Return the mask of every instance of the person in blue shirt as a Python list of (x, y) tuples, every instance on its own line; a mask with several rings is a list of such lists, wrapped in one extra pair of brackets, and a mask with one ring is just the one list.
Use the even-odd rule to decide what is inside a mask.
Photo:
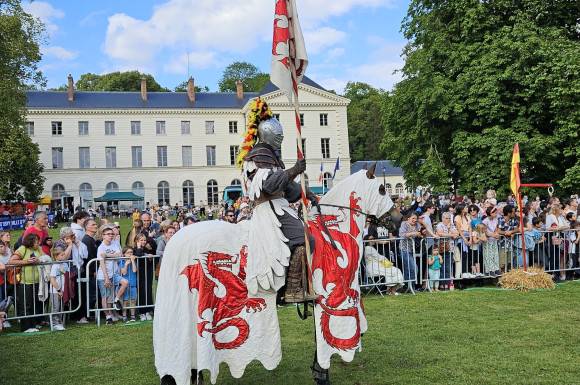
[[(135, 310), (137, 295), (137, 270), (136, 257), (133, 252), (133, 248), (129, 247), (125, 247), (123, 250), (123, 256), (126, 258), (119, 260), (119, 265), (122, 277), (128, 281), (128, 286), (123, 297), (123, 319), (128, 323), (136, 321), (136, 308)], [(130, 319), (127, 319), (127, 307), (130, 308), (131, 315)]]

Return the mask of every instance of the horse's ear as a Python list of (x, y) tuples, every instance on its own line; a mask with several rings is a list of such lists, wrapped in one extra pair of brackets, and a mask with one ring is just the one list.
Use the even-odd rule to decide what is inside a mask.
[(373, 162), (369, 167), (366, 174), (368, 179), (374, 179), (375, 177), (376, 162)]

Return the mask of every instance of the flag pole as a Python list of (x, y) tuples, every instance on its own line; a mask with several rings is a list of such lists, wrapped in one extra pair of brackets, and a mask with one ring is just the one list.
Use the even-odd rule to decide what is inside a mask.
[[(294, 14), (289, 12), (288, 18), (289, 34), (289, 56), (290, 58), (289, 63), (291, 75), (293, 98), (292, 97), (295, 116), (295, 121), (297, 133), (297, 160), (305, 159), (302, 143), (300, 111), (298, 93), (298, 83), (296, 67), (295, 63), (296, 53), (294, 30), (293, 26), (294, 22)], [(312, 273), (311, 269), (312, 265), (312, 256), (308, 233), (306, 197), (306, 189), (304, 177), (304, 173), (300, 174), (301, 197), (301, 201), (305, 224), (304, 229), (305, 242), (307, 265), (307, 269), (308, 293), (314, 296), (314, 292), (312, 282)], [(289, 11), (294, 8), (288, 7)]]

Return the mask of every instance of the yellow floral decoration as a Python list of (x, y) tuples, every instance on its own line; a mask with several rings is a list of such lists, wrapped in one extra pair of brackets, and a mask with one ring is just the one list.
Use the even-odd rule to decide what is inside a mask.
[(243, 136), (243, 140), (240, 151), (236, 160), (236, 164), (238, 168), (241, 168), (245, 157), (249, 153), (256, 143), (258, 135), (258, 127), (260, 122), (272, 118), (272, 112), (267, 103), (258, 97), (251, 102), (247, 120), (248, 121), (246, 130)]

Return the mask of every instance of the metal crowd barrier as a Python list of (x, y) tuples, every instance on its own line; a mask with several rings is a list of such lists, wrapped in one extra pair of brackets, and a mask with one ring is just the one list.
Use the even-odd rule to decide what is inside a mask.
[[(366, 240), (363, 243), (364, 250), (359, 277), (359, 286), (363, 289), (367, 289), (367, 294), (376, 291), (381, 295), (385, 292), (387, 287), (406, 285), (407, 290), (414, 293), (414, 284), (422, 282), (420, 271), (421, 272), (423, 268), (423, 261), (421, 257), (421, 245), (408, 238), (397, 238), (393, 237), (388, 239)], [(408, 242), (405, 246), (406, 251), (401, 251), (401, 242)]]
[[(65, 261), (55, 261), (30, 265), (19, 265), (7, 264), (2, 276), (3, 280), (0, 286), (0, 300), (10, 296), (14, 299), (13, 306), (9, 310), (5, 319), (11, 321), (34, 318), (37, 324), (48, 321), (52, 331), (56, 321), (60, 320), (64, 325), (64, 317), (79, 310), (82, 304), (82, 300), (73, 301), (75, 296), (79, 300), (81, 296), (81, 290), (78, 280), (78, 274), (72, 260)], [(63, 279), (58, 278), (56, 282), (66, 284), (62, 291), (68, 293), (61, 296), (51, 290), (50, 273), (53, 265), (62, 266), (61, 273), (68, 271), (69, 275), (62, 275)], [(75, 287), (71, 289), (71, 282)]]
[[(515, 234), (511, 236), (500, 236), (498, 240), (489, 239), (472, 244), (467, 244), (459, 237), (433, 237), (411, 238), (412, 253), (402, 253), (400, 245), (404, 239), (398, 237), (364, 241), (364, 250), (359, 277), (359, 285), (369, 293), (376, 291), (382, 296), (388, 286), (406, 285), (408, 291), (414, 292), (413, 284), (422, 285), (429, 290), (434, 290), (436, 281), (440, 285), (448, 285), (453, 282), (477, 279), (494, 279), (511, 270), (523, 267), (523, 257), (521, 235)], [(577, 230), (564, 230), (560, 231), (525, 231), (525, 237), (527, 266), (534, 266), (542, 268), (548, 273), (557, 277), (572, 272), (580, 276), (580, 245), (578, 241), (579, 235)], [(433, 248), (438, 249), (441, 260), (439, 271), (433, 272), (429, 270), (428, 257), (433, 255)]]
[[(133, 313), (138, 321), (142, 315), (152, 317), (152, 313), (155, 302), (155, 289), (157, 281), (156, 274), (161, 257), (157, 255), (144, 255), (146, 256), (136, 257), (135, 262), (137, 270), (134, 282), (127, 278), (129, 274), (122, 276), (120, 267), (112, 274), (119, 274), (119, 277), (114, 277), (110, 280), (112, 285), (113, 299), (118, 294), (120, 289), (119, 280), (123, 278), (129, 281), (122, 297), (118, 297), (123, 303), (123, 313), (130, 319)], [(118, 317), (113, 306), (112, 301), (106, 301), (106, 304), (103, 303), (103, 282), (100, 290), (99, 283), (96, 278), (99, 268), (100, 259), (93, 259), (86, 264), (86, 275), (88, 278), (89, 289), (86, 294), (86, 304), (87, 314), (94, 313), (97, 324), (100, 327), (101, 319), (101, 313), (104, 312), (107, 318), (111, 315)], [(129, 259), (125, 257), (107, 259), (113, 261), (118, 267), (122, 260), (128, 265), (128, 269), (133, 269)]]

